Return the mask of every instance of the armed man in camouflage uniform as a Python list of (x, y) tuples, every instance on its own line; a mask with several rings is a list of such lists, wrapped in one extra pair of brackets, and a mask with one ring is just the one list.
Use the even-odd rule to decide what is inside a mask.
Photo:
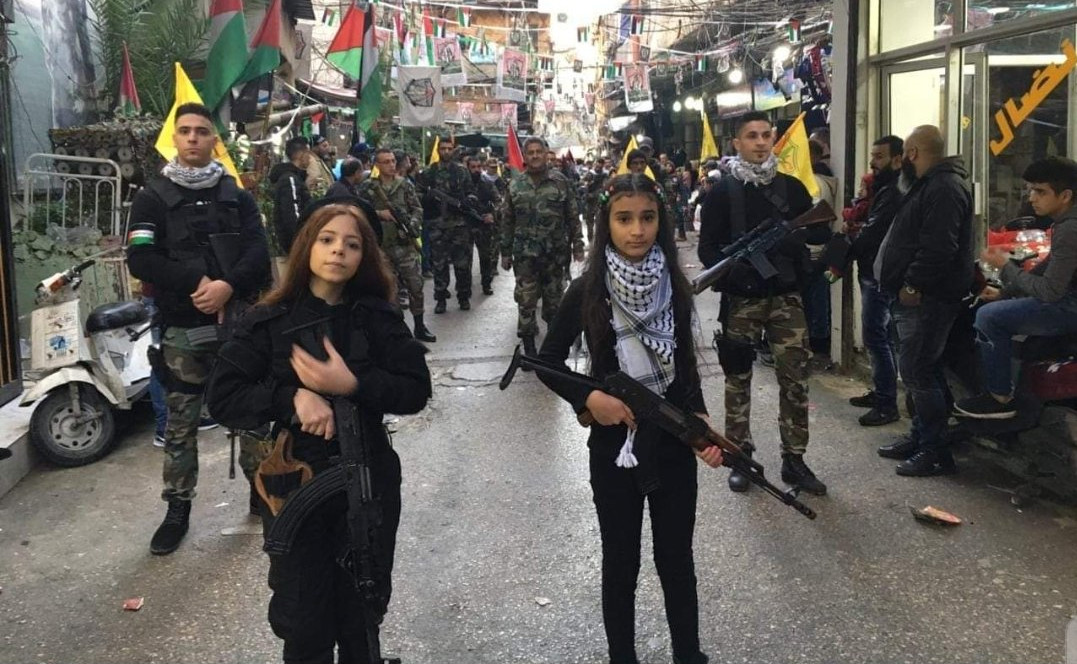
[[(134, 199), (131, 211), (131, 229), (128, 239), (128, 266), (133, 276), (153, 285), (164, 328), (160, 360), (154, 366), (166, 376), (168, 419), (166, 427), (162, 498), (168, 502), (167, 515), (150, 542), (151, 553), (161, 555), (175, 551), (188, 530), (190, 510), (198, 476), (197, 437), (204, 387), (213, 368), (220, 340), (218, 335), (227, 310), (230, 319), (240, 303), (251, 302), (270, 281), (270, 264), (266, 237), (255, 199), (238, 185), (211, 156), (217, 140), (210, 111), (200, 104), (184, 104), (177, 109), (173, 141), (179, 153)], [(240, 461), (249, 480), (263, 456), (256, 439), (243, 436)], [(229, 251), (220, 250), (228, 242)]]
[(497, 254), (498, 232), (495, 216), (495, 212), (501, 204), (500, 196), (494, 184), (484, 177), (481, 157), (470, 155), (467, 159), (467, 167), (470, 174), (478, 202), (476, 208), (483, 217), (483, 222), (481, 226), (472, 225), (472, 237), (478, 253), (482, 288), (484, 295), (493, 295), (492, 282), (497, 270), (496, 259)]
[(538, 326), (535, 318), (538, 300), (542, 298), (542, 317), (548, 323), (554, 319), (563, 295), (569, 256), (582, 262), (584, 253), (580, 222), (577, 214), (574, 185), (557, 170), (549, 168), (545, 141), (537, 137), (529, 137), (523, 146), (527, 172), (512, 179), (503, 207), (501, 244), (502, 266), (505, 270), (514, 269), (516, 284), (514, 295), (519, 311), (517, 332), (528, 354), (536, 354), (535, 338), (538, 332)]
[[(755, 450), (750, 430), (751, 386), (754, 346), (765, 329), (774, 355), (779, 387), (779, 426), (781, 438), (782, 480), (815, 495), (825, 494), (826, 487), (807, 466), (803, 458), (808, 442), (808, 351), (806, 324), (799, 288), (810, 273), (809, 255), (804, 236), (794, 232), (765, 254), (778, 273), (766, 279), (748, 262), (738, 262), (715, 287), (723, 292), (720, 318), (724, 332), (718, 342), (720, 363), (725, 373), (725, 403), (726, 435), (750, 453)], [(763, 112), (750, 112), (741, 117), (733, 143), (739, 155), (731, 162), (731, 177), (724, 177), (709, 192), (702, 208), (698, 255), (706, 268), (720, 261), (722, 249), (773, 216), (791, 220), (812, 207), (811, 197), (798, 179), (777, 172), (777, 161), (773, 153), (775, 135), (769, 117)], [(731, 490), (740, 492), (749, 489), (747, 477), (735, 472), (728, 477)]]
[[(428, 220), (432, 269), (434, 281), (435, 314), (445, 313), (449, 293), (449, 264), (452, 264), (456, 280), (456, 292), (460, 310), (470, 310), (473, 249), (470, 222), (465, 218), (428, 194), (423, 202), (437, 210), (437, 217)], [(428, 189), (437, 189), (446, 195), (464, 203), (473, 192), (472, 179), (466, 168), (453, 158), (455, 146), (452, 136), (439, 137), (438, 151), (439, 161), (427, 169), (421, 176), (423, 186)]]
[[(409, 308), (413, 317), (415, 338), (424, 342), (436, 342), (436, 337), (424, 325), (424, 299), (420, 249), (415, 234), (421, 237), (422, 207), (414, 185), (406, 179), (396, 174), (396, 158), (392, 149), (380, 148), (375, 153), (374, 161), (379, 173), (379, 178), (369, 178), (358, 186), (358, 195), (368, 201), (375, 207), (383, 228), (382, 248), (389, 258), (398, 278), (407, 289)], [(396, 214), (407, 218), (397, 220)]]

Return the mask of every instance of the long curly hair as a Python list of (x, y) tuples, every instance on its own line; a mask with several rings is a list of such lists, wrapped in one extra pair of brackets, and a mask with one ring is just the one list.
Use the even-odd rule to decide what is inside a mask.
[[(658, 208), (658, 230), (655, 242), (664, 254), (671, 278), (677, 352), (687, 366), (678, 365), (678, 369), (693, 369), (696, 364), (692, 327), (692, 318), (694, 307), (690, 285), (679, 265), (673, 226), (661, 186), (644, 174), (629, 174), (614, 176), (603, 188), (599, 195), (600, 207), (596, 215), (595, 231), (585, 271), (580, 277), (584, 288), (582, 319), (591, 348), (592, 361), (605, 357), (615, 342), (610, 321), (612, 315), (606, 281), (606, 247), (610, 245), (610, 210), (613, 203), (623, 196), (644, 195), (654, 199)], [(596, 376), (610, 368), (593, 365), (592, 369)]]
[(347, 216), (355, 221), (362, 240), (362, 257), (356, 273), (345, 285), (344, 295), (347, 300), (353, 301), (363, 296), (373, 296), (391, 303), (396, 301), (396, 280), (379, 246), (375, 233), (361, 210), (355, 206), (334, 204), (325, 206), (315, 211), (300, 229), (292, 245), (287, 261), (287, 274), (280, 284), (263, 297), (259, 304), (271, 305), (287, 301), (295, 301), (309, 289), (311, 280), (310, 257), (312, 248), (322, 228), (337, 216)]

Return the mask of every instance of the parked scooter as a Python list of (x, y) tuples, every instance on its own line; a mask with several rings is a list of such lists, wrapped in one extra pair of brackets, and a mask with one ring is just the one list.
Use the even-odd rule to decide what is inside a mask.
[[(1034, 499), (1045, 491), (1067, 502), (1077, 502), (1077, 335), (1047, 337), (1027, 337), (1014, 344), (1014, 361), (1021, 363), (1015, 381), (1016, 416), (1010, 419), (986, 420), (959, 418), (951, 433), (954, 440), (966, 440), (991, 453), (990, 457), (1005, 469), (1021, 478), (1022, 483), (1014, 490), (1013, 503), (1020, 505)], [(971, 306), (955, 322), (946, 350), (950, 386), (956, 399), (983, 391), (973, 328), (976, 310), (983, 304), (971, 298)], [(1029, 269), (1046, 258), (1049, 248), (1049, 231), (1029, 227), (1026, 218), (1007, 223), (1007, 230), (989, 233), (988, 246), (1003, 246), (1024, 269)], [(981, 269), (987, 284), (997, 285), (997, 273), (984, 265)]]
[(100, 305), (82, 323), (78, 291), (84, 271), (95, 264), (95, 259), (117, 250), (112, 249), (44, 280), (37, 287), (37, 303), (41, 306), (33, 311), (31, 324), (32, 340), (31, 370), (26, 377), (31, 381), (19, 404), (24, 407), (39, 401), (30, 421), (30, 440), (40, 454), (54, 464), (69, 467), (89, 464), (107, 455), (116, 444), (114, 409), (127, 410), (148, 391), (151, 369), (147, 354), (151, 341), (151, 319), (141, 302), (122, 302)]

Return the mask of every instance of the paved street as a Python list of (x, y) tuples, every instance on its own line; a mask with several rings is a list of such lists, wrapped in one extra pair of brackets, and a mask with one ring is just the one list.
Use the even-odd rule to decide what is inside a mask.
[[(903, 479), (874, 450), (905, 430), (907, 420), (879, 429), (860, 428), (846, 399), (863, 386), (830, 373), (812, 380), (810, 465), (831, 488), (827, 498), (804, 497), (820, 516), (813, 523), (759, 491), (733, 496), (725, 486), (727, 471), (701, 468), (696, 548), (704, 648), (715, 662), (942, 663), (1062, 663), (1066, 623), (1077, 608), (1073, 553), (1077, 544), (1077, 512), (1043, 502), (1018, 510), (1001, 489), (1015, 484), (977, 458), (959, 455), (963, 472), (955, 478)], [(404, 500), (392, 604), (383, 632), (383, 646), (409, 664), (606, 663), (599, 602), (599, 537), (587, 479), (586, 436), (568, 407), (530, 375), (521, 373), (506, 393), (496, 386), (516, 340), (511, 275), (500, 275), (491, 298), (476, 294), (472, 311), (427, 316), (439, 339), (428, 358), (435, 375), (435, 396), (423, 414), (394, 422), (394, 443), (404, 462)], [(137, 413), (116, 453), (90, 467), (68, 470), (39, 467), (0, 502), (0, 663), (279, 662), (280, 645), (265, 621), (268, 593), (259, 527), (246, 516), (246, 483), (227, 479), (228, 445), (220, 429), (203, 436), (200, 486), (189, 536), (172, 556), (150, 556), (148, 541), (165, 510), (159, 498), (161, 451), (152, 447), (149, 409)], [(647, 538), (637, 604), (639, 654), (645, 664), (669, 663), (669, 640)], [(773, 372), (757, 366), (753, 429), (771, 479), (778, 483), (777, 388)], [(701, 349), (709, 409), (720, 423), (722, 380), (713, 350)], [(917, 523), (908, 509), (931, 504), (966, 518), (963, 526), (947, 529)], [(703, 332), (709, 338), (716, 312), (715, 297), (698, 300)], [(145, 597), (141, 612), (121, 611), (124, 598)], [(683, 263), (696, 264), (694, 246), (684, 245)]]

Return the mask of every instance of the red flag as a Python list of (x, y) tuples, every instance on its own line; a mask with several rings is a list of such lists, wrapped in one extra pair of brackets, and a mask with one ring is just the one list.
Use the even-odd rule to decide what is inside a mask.
[(508, 127), (507, 136), (507, 144), (508, 164), (517, 171), (522, 172), (525, 170), (523, 157), (516, 132), (511, 122)]
[(126, 115), (133, 115), (141, 112), (141, 107), (128, 53), (126, 42), (123, 42), (123, 59), (120, 86), (120, 102), (121, 112)]

